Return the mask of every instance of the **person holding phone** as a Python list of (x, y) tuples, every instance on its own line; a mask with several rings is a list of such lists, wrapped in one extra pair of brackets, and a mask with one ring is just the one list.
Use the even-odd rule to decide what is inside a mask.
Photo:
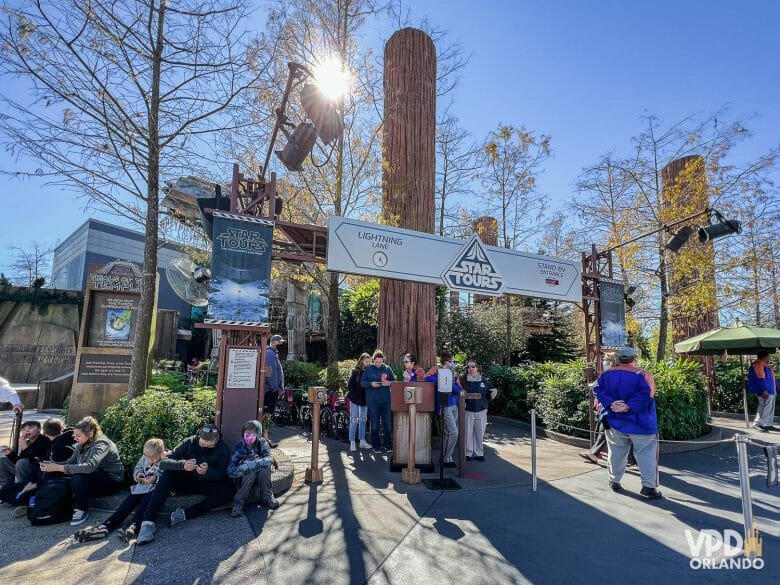
[(0, 489), (8, 484), (19, 483), (37, 482), (40, 475), (40, 461), (47, 458), (51, 442), (48, 438), (41, 433), (41, 422), (29, 420), (22, 423), (20, 431), (20, 451), (16, 453), (6, 446), (0, 452)]
[(133, 474), (133, 478), (136, 483), (131, 486), (129, 494), (113, 514), (97, 527), (91, 527), (78, 531), (74, 536), (79, 542), (106, 538), (109, 533), (117, 529), (131, 513), (135, 510), (132, 522), (126, 529), (122, 529), (119, 533), (122, 540), (128, 542), (138, 534), (144, 513), (151, 499), (152, 492), (155, 488), (160, 476), (159, 464), (165, 454), (165, 448), (163, 440), (159, 438), (153, 438), (146, 441), (143, 448), (143, 454), (136, 464)]
[[(384, 363), (384, 356), (382, 350), (376, 349), (372, 357), (372, 364), (365, 369), (360, 381), (361, 386), (366, 389), (366, 401), (371, 422), (371, 431), (373, 453), (392, 452), (391, 401), (390, 385), (395, 379), (393, 370)], [(380, 439), (379, 425), (381, 419), (383, 428), (384, 447)]]

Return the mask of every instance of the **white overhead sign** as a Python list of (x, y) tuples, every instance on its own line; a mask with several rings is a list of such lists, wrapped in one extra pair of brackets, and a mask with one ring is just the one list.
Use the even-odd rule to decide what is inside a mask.
[(491, 246), (486, 246), (475, 236), (465, 241), (426, 233), (339, 217), (331, 216), (328, 224), (327, 269), (340, 272), (447, 286), (451, 289), (485, 295), (511, 294), (575, 302), (581, 302), (581, 269), (578, 262), (537, 255)]

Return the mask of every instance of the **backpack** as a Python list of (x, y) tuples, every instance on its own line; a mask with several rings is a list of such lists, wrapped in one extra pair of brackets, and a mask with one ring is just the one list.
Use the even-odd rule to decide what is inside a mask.
[(27, 511), (27, 517), (31, 524), (35, 526), (55, 524), (67, 521), (72, 517), (72, 502), (70, 480), (65, 478), (52, 479), (36, 490), (34, 497), (30, 499)]

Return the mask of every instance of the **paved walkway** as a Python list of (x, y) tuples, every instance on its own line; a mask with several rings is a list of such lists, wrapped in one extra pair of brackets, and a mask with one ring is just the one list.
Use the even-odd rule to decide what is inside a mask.
[[(274, 429), (281, 448), (295, 460), (297, 475), (279, 510), (251, 509), (245, 518), (234, 519), (219, 511), (171, 529), (160, 527), (156, 542), (146, 547), (124, 546), (116, 539), (82, 545), (73, 543), (69, 525), (33, 528), (26, 520), (11, 520), (9, 507), (0, 510), (0, 583), (36, 584), (52, 579), (59, 583), (256, 583), (260, 584), (433, 583), (491, 584), (512, 583), (695, 583), (772, 582), (780, 569), (780, 489), (764, 485), (765, 462), (758, 446), (749, 448), (756, 525), (763, 536), (764, 571), (691, 570), (686, 531), (742, 529), (741, 503), (735, 445), (729, 441), (701, 451), (663, 456), (660, 486), (667, 499), (654, 503), (638, 497), (639, 476), (631, 473), (624, 478), (625, 494), (615, 494), (606, 488), (607, 476), (603, 466), (588, 465), (578, 455), (579, 449), (545, 439), (539, 440), (539, 489), (531, 492), (529, 437), (522, 429), (493, 424), (488, 427), (485, 463), (471, 462), (460, 491), (436, 492), (400, 483), (400, 474), (389, 472), (386, 457), (363, 451), (353, 458), (343, 443), (325, 439), (319, 451), (326, 481), (316, 488), (302, 482), (311, 449), (306, 436), (295, 428)], [(755, 440), (780, 442), (780, 434), (749, 432)], [(714, 423), (739, 432), (739, 420), (719, 419)], [(5, 428), (0, 414), (0, 441)]]

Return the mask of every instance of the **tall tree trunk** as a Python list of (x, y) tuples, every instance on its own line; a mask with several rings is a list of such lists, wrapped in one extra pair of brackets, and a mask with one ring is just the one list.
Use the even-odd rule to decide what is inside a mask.
[(661, 295), (659, 317), (659, 336), (656, 356), (656, 360), (660, 361), (664, 359), (666, 352), (666, 348), (668, 333), (669, 314), (668, 309), (668, 299), (669, 291), (666, 267), (663, 247), (659, 253), (661, 260), (658, 272), (659, 284)]
[[(128, 395), (132, 398), (144, 393), (150, 374), (150, 347), (155, 304), (157, 280), (157, 252), (158, 246), (160, 147), (159, 126), (161, 65), (164, 42), (164, 31), (166, 0), (161, 0), (157, 10), (156, 37), (153, 53), (151, 87), (149, 109), (149, 120), (146, 217), (143, 272), (143, 287), (139, 310), (139, 318), (134, 341)], [(152, 2), (150, 20), (154, 18), (155, 7)]]
[[(428, 35), (418, 29), (406, 28), (394, 33), (386, 44), (384, 54), (384, 83), (385, 91), (383, 189), (382, 217), (386, 224), (430, 233), (434, 232), (435, 208), (436, 52), (433, 42)], [(382, 280), (380, 286), (379, 323), (379, 344), (390, 362), (400, 362), (401, 353), (409, 351), (417, 354), (420, 364), (429, 365), (435, 361), (435, 295), (434, 286), (395, 281)]]

